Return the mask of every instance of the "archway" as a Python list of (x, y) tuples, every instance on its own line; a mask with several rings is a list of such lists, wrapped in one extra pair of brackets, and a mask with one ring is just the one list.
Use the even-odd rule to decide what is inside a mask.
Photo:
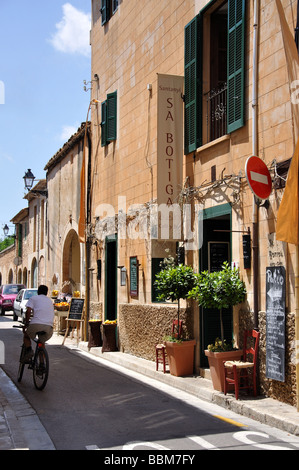
[(63, 251), (63, 266), (62, 279), (64, 287), (62, 292), (68, 293), (72, 293), (76, 290), (80, 290), (80, 245), (78, 236), (75, 230), (71, 229), (65, 240)]
[(23, 271), (23, 283), (27, 288), (27, 268), (25, 267)]
[(39, 262), (39, 284), (45, 284), (45, 260), (44, 256), (41, 256)]
[(8, 282), (9, 284), (13, 283), (13, 270), (11, 269), (10, 268), (8, 278)]
[(33, 258), (31, 265), (31, 287), (37, 287), (37, 281), (38, 267), (36, 258)]

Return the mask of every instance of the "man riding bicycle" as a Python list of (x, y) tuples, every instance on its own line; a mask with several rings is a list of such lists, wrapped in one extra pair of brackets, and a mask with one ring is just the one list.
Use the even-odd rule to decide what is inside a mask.
[(33, 351), (31, 345), (31, 339), (34, 339), (37, 333), (42, 331), (44, 333), (38, 337), (43, 344), (52, 337), (53, 333), (54, 311), (54, 306), (52, 300), (47, 296), (48, 292), (48, 287), (44, 285), (40, 285), (38, 288), (38, 296), (32, 296), (29, 300), (26, 307), (26, 312), (24, 332), (24, 339), (23, 339), (26, 350), (24, 362), (30, 361), (33, 355)]

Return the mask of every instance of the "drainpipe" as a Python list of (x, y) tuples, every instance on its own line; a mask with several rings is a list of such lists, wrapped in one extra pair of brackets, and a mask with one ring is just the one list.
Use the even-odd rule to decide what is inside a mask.
[[(296, 258), (295, 263), (295, 333), (296, 347), (295, 345), (296, 353), (296, 393), (297, 411), (299, 411), (299, 360), (298, 356), (299, 340), (299, 248), (296, 244), (295, 254)], [(299, 32), (299, 0), (297, 2), (297, 15), (295, 33), (295, 41), (299, 54), (299, 43), (298, 38)], [(299, 174), (297, 178), (299, 179)], [(298, 184), (299, 186), (299, 180)]]
[[(257, 110), (258, 112), (257, 103), (257, 84), (258, 56), (258, 23), (259, 1), (255, 0), (254, 5), (253, 39), (253, 70), (252, 101), (252, 151), (253, 155), (258, 156), (257, 127)], [(253, 257), (253, 297), (254, 303), (253, 307), (254, 313), (254, 329), (258, 330), (258, 321), (259, 299), (259, 257), (258, 253), (259, 249), (259, 241), (258, 232), (259, 228), (258, 221), (258, 209), (259, 207), (255, 196), (253, 196), (253, 239), (252, 243)]]
[[(86, 342), (88, 339), (88, 322), (90, 314), (90, 258), (91, 244), (90, 239), (88, 234), (85, 243), (85, 252), (86, 274), (86, 291), (85, 295), (86, 305), (86, 316), (84, 340)], [(87, 186), (86, 219), (86, 225), (89, 226), (91, 219), (91, 141), (90, 134), (88, 129), (86, 129), (86, 132), (88, 144), (88, 153), (87, 176)], [(87, 127), (87, 121), (86, 124)], [(85, 145), (85, 139), (84, 142)]]
[(299, 356), (298, 358), (299, 352), (298, 353), (299, 345), (299, 248), (296, 244), (295, 257), (296, 255), (295, 264), (295, 335), (296, 367), (296, 396), (297, 410), (299, 413)]

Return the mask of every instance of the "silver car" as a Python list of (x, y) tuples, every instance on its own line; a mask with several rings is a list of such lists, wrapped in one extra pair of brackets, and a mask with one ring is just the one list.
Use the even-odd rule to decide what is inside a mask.
[(13, 309), (13, 318), (16, 322), (20, 316), (23, 322), (25, 320), (26, 306), (27, 303), (29, 299), (33, 296), (37, 295), (38, 289), (36, 288), (31, 288), (29, 289), (21, 289), (18, 294), (14, 302)]

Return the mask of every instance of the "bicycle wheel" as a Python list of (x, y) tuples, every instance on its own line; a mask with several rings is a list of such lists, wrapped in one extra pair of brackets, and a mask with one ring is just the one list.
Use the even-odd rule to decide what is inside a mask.
[(19, 368), (18, 371), (17, 381), (20, 382), (22, 378), (25, 365), (26, 364), (22, 362), (25, 352), (25, 347), (23, 343), (20, 356)]
[(35, 387), (39, 390), (43, 390), (45, 387), (48, 379), (49, 369), (49, 361), (48, 354), (45, 348), (39, 347), (38, 348), (34, 357), (33, 372), (33, 378)]

